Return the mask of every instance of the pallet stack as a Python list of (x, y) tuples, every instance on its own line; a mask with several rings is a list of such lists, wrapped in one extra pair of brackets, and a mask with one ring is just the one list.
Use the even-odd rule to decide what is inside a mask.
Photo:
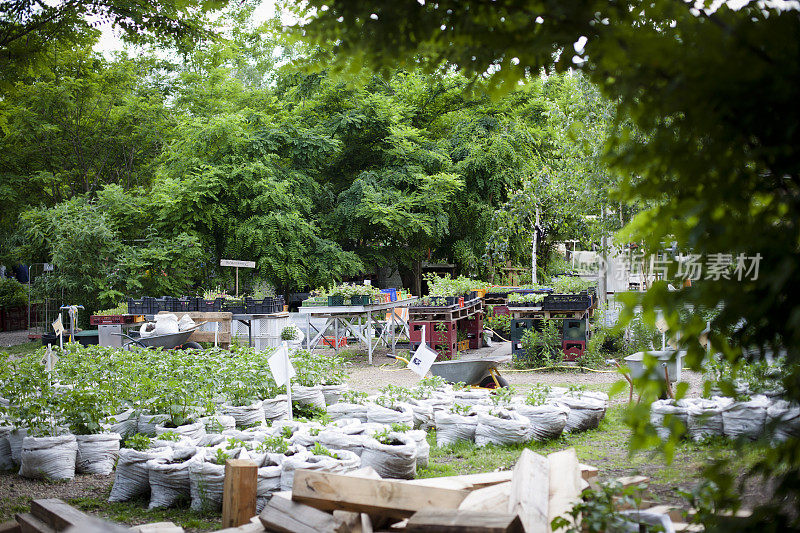
[(424, 340), (432, 349), (440, 354), (438, 360), (450, 360), (458, 351), (458, 333), (461, 332), (469, 342), (469, 349), (479, 349), (482, 345), (483, 319), (482, 303), (480, 298), (474, 298), (461, 305), (447, 306), (409, 307), (409, 334), (412, 351), (416, 350), (423, 341), (422, 335), (423, 327), (425, 332)]

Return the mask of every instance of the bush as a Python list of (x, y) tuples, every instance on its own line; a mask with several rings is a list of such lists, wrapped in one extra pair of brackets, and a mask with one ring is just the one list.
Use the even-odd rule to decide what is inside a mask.
[(562, 361), (563, 357), (563, 353), (561, 349), (561, 337), (559, 329), (555, 321), (547, 320), (540, 332), (532, 328), (526, 331), (521, 340), (522, 346), (525, 351), (525, 358), (516, 358), (516, 365), (528, 368), (536, 368), (556, 365)]
[(26, 306), (28, 301), (26, 287), (19, 282), (13, 279), (0, 279), (0, 308), (11, 308), (23, 306)]

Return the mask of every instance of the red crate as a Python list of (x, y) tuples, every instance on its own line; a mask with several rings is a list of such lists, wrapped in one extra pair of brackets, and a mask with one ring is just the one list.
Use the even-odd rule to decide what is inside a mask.
[(509, 309), (507, 305), (495, 305), (493, 308), (493, 314), (496, 315), (509, 315), (511, 314)]
[(135, 322), (135, 315), (129, 314), (122, 315), (90, 315), (90, 325), (104, 325), (127, 324)]
[(566, 340), (562, 342), (562, 347), (564, 354), (564, 361), (574, 361), (583, 355), (586, 349), (586, 342), (584, 341)]
[[(456, 321), (411, 321), (409, 325), (410, 327), (410, 341), (418, 343), (422, 341), (422, 328), (425, 327), (425, 339), (428, 344), (437, 343), (446, 343), (455, 342), (457, 331)], [(441, 329), (444, 323), (444, 330)]]
[(337, 346), (336, 337), (326, 336), (319, 340), (319, 345), (333, 347), (342, 347), (347, 346), (347, 337), (342, 337), (340, 338)]

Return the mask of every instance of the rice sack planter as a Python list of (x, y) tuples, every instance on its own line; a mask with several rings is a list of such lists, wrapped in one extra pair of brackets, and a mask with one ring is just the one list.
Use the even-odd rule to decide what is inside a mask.
[(328, 406), (336, 404), (340, 399), (348, 390), (347, 385), (343, 384), (324, 384), (319, 386), (324, 398), (325, 404)]
[(73, 479), (75, 474), (78, 445), (74, 435), (36, 437), (28, 436), (24, 438), (20, 454), (21, 464), (19, 475), (28, 478), (40, 478), (56, 480), (66, 480)]
[(386, 407), (379, 405), (373, 405), (368, 407), (367, 412), (367, 422), (387, 425), (394, 424), (404, 424), (413, 427), (414, 417), (413, 409), (410, 405), (403, 403), (397, 403), (390, 407)]
[(15, 464), (12, 457), (11, 448), (7, 437), (13, 431), (13, 427), (9, 426), (0, 426), (0, 470), (4, 471), (13, 469)]
[(361, 455), (361, 466), (371, 466), (382, 478), (407, 479), (414, 479), (416, 472), (417, 445), (413, 437), (406, 434), (394, 432), (389, 432), (382, 434), (376, 434), (374, 438), (368, 439)]
[(722, 411), (724, 407), (731, 403), (731, 400), (726, 398), (716, 398), (714, 399), (692, 399), (686, 400), (688, 405), (687, 412), (687, 426), (688, 436), (694, 441), (699, 442), (709, 438), (724, 436), (724, 427), (722, 415)]
[(424, 400), (419, 400), (412, 398), (406, 403), (411, 407), (413, 416), (413, 427), (416, 429), (426, 430), (434, 428), (434, 409), (432, 404)]
[(469, 406), (465, 406), (456, 412), (438, 411), (434, 413), (436, 432), (437, 446), (442, 447), (460, 441), (474, 442), (475, 438), (475, 432), (478, 422), (477, 412), (473, 411)]
[(15, 464), (19, 465), (21, 461), (21, 454), (23, 442), (25, 438), (28, 434), (28, 430), (25, 428), (16, 428), (11, 430), (11, 432), (7, 434), (6, 439), (8, 443), (12, 459)]
[(769, 400), (764, 396), (760, 395), (747, 402), (734, 402), (724, 407), (722, 411), (723, 427), (725, 436), (732, 439), (743, 438), (751, 440), (756, 440), (764, 433), (766, 420), (766, 413), (769, 406)]
[(264, 413), (265, 419), (270, 421), (274, 421), (288, 418), (288, 414), (287, 395), (279, 395), (273, 398), (262, 400), (262, 405)]
[(77, 448), (76, 465), (77, 472), (83, 474), (109, 475), (113, 471), (117, 458), (119, 454), (121, 435), (117, 433), (100, 433), (102, 434), (84, 435), (76, 435)]
[(362, 455), (367, 441), (369, 437), (362, 434), (350, 434), (340, 431), (329, 429), (320, 432), (317, 437), (317, 441), (328, 449), (335, 450), (341, 450), (351, 452), (359, 457)]
[(211, 433), (215, 433), (217, 434), (229, 429), (234, 429), (236, 426), (236, 421), (234, 417), (228, 415), (217, 414), (201, 418), (197, 421), (203, 423), (206, 434)]
[(190, 460), (197, 454), (197, 449), (193, 447), (175, 450), (171, 458), (161, 457), (147, 461), (145, 465), (148, 472), (150, 495), (149, 509), (172, 507), (178, 500), (190, 497), (190, 489), (189, 472)]
[(172, 418), (166, 414), (152, 414), (140, 413), (137, 419), (137, 428), (136, 433), (151, 437), (156, 435), (156, 427), (164, 424)]
[(302, 406), (309, 406), (320, 409), (324, 411), (326, 408), (326, 402), (321, 388), (316, 386), (314, 387), (308, 387), (300, 385), (292, 385), (292, 398), (293, 404), (298, 404)]
[(328, 407), (327, 410), (328, 415), (332, 421), (334, 421), (346, 418), (354, 418), (366, 423), (368, 419), (368, 406), (363, 404), (339, 402)]
[(138, 422), (139, 414), (133, 409), (129, 409), (120, 412), (112, 416), (100, 421), (100, 425), (105, 432), (118, 434), (124, 439), (134, 435), (138, 432)]
[(778, 400), (767, 409), (767, 428), (771, 430), (772, 440), (776, 442), (783, 442), (792, 438), (800, 438), (800, 406), (791, 404), (787, 401), (783, 400)]
[(261, 425), (265, 424), (265, 419), (263, 405), (262, 401), (258, 400), (245, 405), (236, 405), (224, 404), (221, 409), (222, 414), (233, 417), (237, 427), (244, 427), (256, 425)]
[(281, 481), (282, 467), (278, 459), (270, 454), (266, 454), (258, 464), (257, 477), (257, 490), (256, 511), (259, 515), (274, 492), (280, 491), (281, 485)]
[(225, 469), (225, 463), (227, 459), (254, 459), (258, 462), (263, 459), (259, 456), (253, 456), (243, 448), (227, 451), (217, 448), (213, 450), (209, 449), (202, 450), (189, 461), (189, 475), (191, 502), (191, 509), (197, 511), (220, 511), (222, 504)]
[(586, 396), (576, 397), (569, 395), (565, 395), (558, 398), (554, 403), (564, 405), (570, 409), (566, 425), (564, 429), (565, 432), (579, 432), (597, 428), (600, 420), (604, 417), (606, 409), (606, 402), (596, 398)]
[(423, 430), (411, 430), (404, 433), (409, 436), (414, 440), (417, 450), (416, 462), (418, 467), (424, 468), (428, 467), (430, 452), (430, 445), (427, 440), (427, 433)]
[(155, 428), (155, 436), (157, 437), (163, 434), (168, 433), (180, 435), (196, 440), (200, 439), (204, 435), (206, 434), (205, 424), (201, 421), (176, 426), (168, 421), (167, 423), (157, 425)]
[(291, 490), (296, 469), (305, 469), (331, 472), (340, 471), (341, 462), (337, 459), (328, 455), (316, 455), (311, 451), (302, 451), (289, 456), (285, 456), (281, 462), (282, 469), (281, 476), (281, 490)]
[(475, 444), (480, 447), (490, 444), (504, 445), (524, 443), (530, 440), (531, 424), (528, 419), (515, 412), (504, 409), (495, 409), (477, 415), (478, 421), (475, 432)]
[(688, 404), (682, 400), (677, 401), (670, 399), (654, 401), (651, 405), (650, 422), (656, 429), (658, 435), (661, 440), (667, 440), (673, 432), (677, 432), (681, 431), (681, 427), (675, 423), (680, 422), (684, 429), (688, 428)]
[(119, 458), (117, 462), (115, 478), (108, 500), (110, 502), (124, 502), (141, 495), (147, 495), (150, 489), (147, 461), (162, 458), (169, 460), (173, 457), (173, 448), (165, 447), (142, 451), (129, 448), (122, 448), (119, 453)]
[(570, 412), (570, 408), (563, 404), (545, 404), (539, 405), (517, 404), (513, 405), (513, 410), (518, 413), (529, 421), (531, 425), (531, 439), (538, 441), (543, 441), (558, 438), (562, 433), (566, 427)]

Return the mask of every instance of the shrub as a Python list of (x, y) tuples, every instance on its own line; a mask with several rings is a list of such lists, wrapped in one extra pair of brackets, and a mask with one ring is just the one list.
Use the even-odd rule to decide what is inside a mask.
[(541, 331), (531, 328), (526, 331), (521, 340), (522, 346), (525, 352), (525, 358), (516, 358), (515, 363), (519, 366), (527, 368), (534, 368), (552, 366), (561, 362), (563, 358), (563, 353), (561, 349), (561, 338), (559, 329), (555, 321), (544, 321), (544, 325)]
[(26, 306), (28, 301), (26, 287), (19, 282), (13, 279), (4, 279), (0, 278), (0, 308), (11, 308), (23, 306)]

